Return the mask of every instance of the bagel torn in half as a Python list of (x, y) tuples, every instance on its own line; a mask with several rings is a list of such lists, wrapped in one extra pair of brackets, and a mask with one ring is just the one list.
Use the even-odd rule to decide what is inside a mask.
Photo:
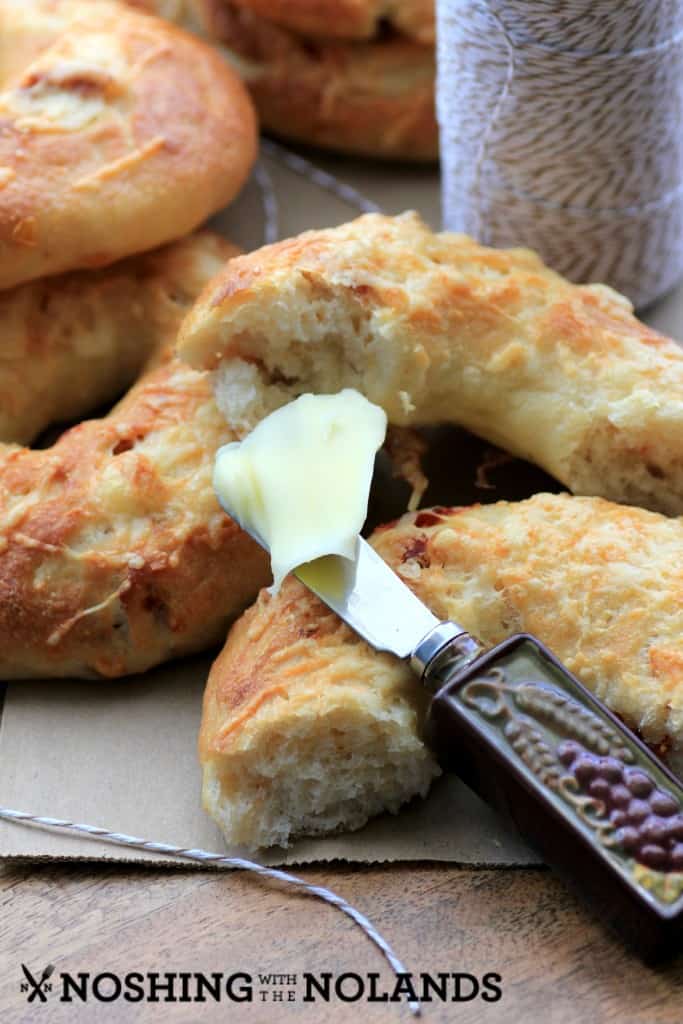
[(676, 343), (637, 321), (627, 300), (604, 285), (574, 286), (545, 266), (531, 251), (486, 249), (465, 236), (430, 231), (414, 213), (391, 218), (371, 213), (337, 228), (313, 231), (235, 259), (207, 288), (180, 330), (180, 355), (195, 367), (214, 370), (217, 402), (248, 429), (274, 408), (305, 392), (327, 393), (353, 386), (385, 409), (391, 423), (402, 425), (455, 423), (540, 466), (577, 494), (597, 495), (675, 515), (683, 512), (683, 352)]
[(256, 127), (252, 104), (242, 83), (211, 46), (167, 22), (109, 0), (0, 0), (0, 288), (71, 269), (97, 267), (183, 236), (232, 199), (245, 180), (256, 153)]
[[(679, 520), (593, 498), (559, 494), (461, 509), (436, 508), (408, 515), (375, 533), (371, 543), (401, 578), (440, 619), (454, 619), (488, 645), (517, 632), (532, 631), (589, 687), (664, 757), (675, 771), (683, 771), (683, 528)], [(290, 575), (275, 598), (266, 590), (233, 628), (211, 671), (205, 694), (200, 740), (204, 806), (224, 832), (228, 843), (256, 847), (289, 843), (293, 837), (360, 827), (369, 817), (425, 792), (439, 769), (421, 740), (420, 725), (427, 695), (404, 662), (374, 651), (295, 578)]]
[(214, 403), (207, 379), (172, 356), (178, 324), (197, 294), (235, 249), (221, 237), (204, 232), (99, 272), (78, 272), (25, 285), (0, 295), (4, 344), (0, 356), (0, 441), (28, 441), (55, 419), (80, 416), (95, 403), (114, 399), (132, 382), (130, 390), (109, 415), (74, 426), (47, 449), (33, 449), (0, 442), (0, 678), (116, 676), (141, 671), (166, 659), (203, 648), (224, 638), (227, 624), (270, 579), (267, 555), (220, 510), (211, 485), (215, 449), (236, 436)]

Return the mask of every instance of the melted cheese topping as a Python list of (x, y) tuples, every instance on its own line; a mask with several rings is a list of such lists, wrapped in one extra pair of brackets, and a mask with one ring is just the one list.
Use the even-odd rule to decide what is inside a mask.
[(80, 45), (78, 54), (56, 54), (50, 51), (37, 58), (26, 70), (17, 84), (3, 93), (0, 99), (0, 107), (15, 116), (20, 131), (79, 131), (102, 116), (110, 104), (125, 89), (126, 75), (126, 63), (117, 40), (105, 35), (92, 34)]
[(244, 441), (227, 445), (218, 450), (214, 472), (214, 486), (221, 505), (249, 532), (256, 532), (270, 549), (275, 593), (286, 575), (297, 567), (331, 554), (354, 559), (358, 536), (365, 521), (375, 454), (384, 440), (387, 424), (386, 413), (352, 388), (335, 395), (304, 395), (267, 416)]

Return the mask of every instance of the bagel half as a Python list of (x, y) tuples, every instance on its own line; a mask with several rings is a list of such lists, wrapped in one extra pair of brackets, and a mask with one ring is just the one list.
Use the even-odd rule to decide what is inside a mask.
[(490, 250), (461, 235), (432, 233), (413, 213), (394, 218), (371, 214), (337, 228), (310, 232), (236, 259), (210, 284), (188, 316), (180, 332), (180, 354), (194, 366), (216, 370), (217, 399), (246, 430), (279, 405), (304, 392), (326, 393), (353, 386), (384, 408), (393, 424), (456, 423), (539, 465), (575, 493), (602, 496), (672, 514), (683, 514), (683, 352), (676, 343), (637, 321), (627, 300), (603, 285), (576, 286), (549, 269), (530, 250)]
[[(563, 494), (463, 509), (434, 509), (411, 514), (376, 532), (371, 542), (385, 560), (440, 619), (454, 619), (490, 645), (516, 632), (532, 631), (601, 699), (649, 742), (679, 774), (683, 772), (683, 535), (680, 521), (595, 498), (578, 498)], [(426, 695), (405, 663), (371, 649), (292, 575), (274, 598), (265, 590), (234, 627), (208, 678), (199, 745), (203, 771), (203, 804), (225, 833), (228, 843), (255, 847), (289, 843), (294, 836), (358, 828), (371, 816), (425, 792), (438, 769), (419, 736)]]
[(227, 624), (270, 579), (267, 556), (220, 511), (211, 484), (214, 450), (236, 436), (215, 406), (207, 379), (173, 357), (171, 348), (180, 321), (196, 294), (234, 249), (224, 240), (207, 232), (101, 272), (83, 272), (22, 286), (0, 297), (5, 327), (4, 351), (0, 359), (3, 435), (28, 439), (57, 416), (80, 414), (88, 402), (110, 398), (142, 369), (137, 381), (108, 416), (72, 427), (50, 448), (34, 451), (15, 444), (0, 444), (0, 678), (115, 676), (142, 671), (166, 659), (203, 648), (224, 638)]
[(0, 0), (0, 288), (72, 269), (97, 267), (183, 236), (232, 199), (245, 180), (256, 153), (256, 126), (252, 105), (241, 82), (210, 46), (168, 23), (109, 0)]

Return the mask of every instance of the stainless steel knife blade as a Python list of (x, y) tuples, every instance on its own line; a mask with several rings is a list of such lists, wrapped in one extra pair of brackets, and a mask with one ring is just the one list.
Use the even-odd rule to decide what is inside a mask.
[[(439, 625), (439, 620), (415, 595), (367, 542), (358, 536), (355, 559), (343, 558), (339, 555), (326, 555), (298, 567), (294, 574), (303, 584), (340, 616), (348, 626), (377, 650), (384, 650), (403, 658), (410, 657), (423, 639)], [(242, 521), (219, 497), (220, 504), (227, 514), (238, 521), (244, 531), (267, 551), (269, 547), (254, 527)]]
[[(439, 625), (440, 621), (412, 592), (364, 539), (358, 536), (355, 560), (335, 555), (328, 555), (300, 566), (294, 574), (376, 650), (389, 652), (403, 659), (409, 658), (418, 647), (421, 641)], [(265, 550), (269, 550), (269, 545), (253, 526), (243, 523), (221, 499), (222, 508)]]
[(439, 620), (411, 591), (365, 540), (359, 537), (355, 561), (333, 555), (305, 564), (295, 571), (295, 575), (376, 650), (390, 652), (401, 658), (409, 658), (425, 636), (439, 625)]

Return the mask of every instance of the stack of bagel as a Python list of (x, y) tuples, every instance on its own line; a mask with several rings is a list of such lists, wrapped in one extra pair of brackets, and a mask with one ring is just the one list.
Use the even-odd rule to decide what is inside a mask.
[(283, 138), (367, 157), (433, 162), (439, 154), (434, 98), (435, 64), (434, 0), (130, 0), (201, 34), (216, 43), (247, 84), (265, 129)]
[[(0, 679), (28, 676), (115, 676), (139, 670), (221, 639), (230, 616), (246, 604), (267, 578), (265, 557), (220, 511), (210, 486), (214, 447), (234, 435), (215, 407), (206, 379), (176, 359), (172, 349), (181, 318), (206, 283), (234, 251), (225, 239), (195, 228), (234, 197), (247, 176), (256, 152), (256, 119), (243, 83), (211, 47), (169, 23), (108, 0), (0, 0), (0, 305), (4, 332), (0, 354)], [(74, 426), (47, 449), (28, 448), (50, 424), (76, 421), (123, 395), (109, 415)]]

